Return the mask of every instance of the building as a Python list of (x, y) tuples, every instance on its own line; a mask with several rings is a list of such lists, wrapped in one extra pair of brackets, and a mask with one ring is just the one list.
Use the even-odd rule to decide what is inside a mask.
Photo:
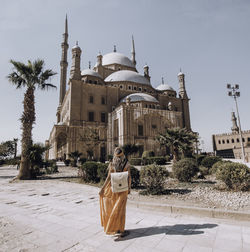
[[(213, 149), (216, 155), (225, 158), (229, 158), (242, 159), (242, 152), (240, 140), (239, 128), (237, 124), (237, 119), (234, 112), (232, 112), (232, 118), (231, 116), (232, 124), (231, 133), (227, 133), (214, 135), (212, 137), (213, 145)], [(242, 131), (242, 140), (245, 152), (245, 155), (246, 161), (250, 161), (250, 130), (246, 130), (248, 131)]]
[[(80, 64), (81, 60), (81, 50), (77, 43), (72, 49), (72, 64), (70, 72), (70, 77), (67, 83), (67, 68), (68, 36), (67, 17), (65, 23), (65, 33), (63, 34), (60, 80), (60, 90), (59, 105), (57, 109), (57, 122), (52, 128), (49, 139), (45, 142), (51, 147), (47, 155), (49, 159), (63, 158), (67, 158), (70, 153), (74, 151), (82, 152), (84, 157), (100, 160), (105, 160), (108, 154), (112, 154), (116, 146), (121, 146), (125, 144), (135, 144), (141, 146), (141, 151), (146, 150), (150, 150), (154, 151), (156, 155), (166, 155), (166, 150), (161, 148), (155, 140), (156, 135), (164, 132), (167, 127), (185, 127), (190, 130), (189, 100), (185, 86), (185, 76), (181, 71), (178, 75), (179, 85), (178, 97), (176, 91), (162, 80), (162, 82), (156, 89), (152, 85), (150, 79), (149, 67), (145, 65), (143, 71), (143, 75), (139, 74), (136, 68), (135, 49), (133, 36), (132, 39), (132, 46), (131, 59), (116, 51), (116, 46), (113, 52), (104, 55), (98, 54), (96, 63), (93, 69), (87, 69), (81, 70)], [(66, 83), (69, 85), (66, 90)]]

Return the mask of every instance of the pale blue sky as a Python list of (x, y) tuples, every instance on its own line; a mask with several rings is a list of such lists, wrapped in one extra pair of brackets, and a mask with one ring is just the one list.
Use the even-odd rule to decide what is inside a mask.
[[(8, 60), (12, 59), (25, 62), (29, 59), (33, 60), (39, 57), (45, 60), (46, 68), (50, 68), (59, 73), (61, 50), (60, 45), (64, 28), (65, 13), (68, 13), (69, 29), (69, 71), (71, 63), (71, 50), (77, 39), (82, 50), (81, 69), (87, 68), (90, 60), (94, 66), (99, 51), (104, 54), (112, 51), (115, 43), (118, 52), (123, 53), (130, 57), (131, 47), (131, 34), (135, 39), (137, 67), (140, 74), (145, 63), (149, 65), (152, 85), (155, 87), (161, 83), (161, 77), (178, 92), (178, 83), (177, 76), (180, 66), (186, 75), (186, 87), (190, 101), (190, 112), (192, 129), (200, 133), (201, 138), (205, 141), (205, 150), (212, 150), (211, 135), (215, 133), (229, 132), (231, 127), (231, 112), (234, 107), (233, 100), (227, 96), (226, 83), (236, 83), (240, 85), (241, 96), (239, 101), (242, 129), (250, 129), (249, 105), (250, 85), (250, 34), (249, 30), (250, 18), (250, 1), (244, 0), (148, 0), (76, 0), (72, 1), (64, 0), (1, 0), (0, 17), (0, 81), (1, 85), (0, 98), (0, 142), (15, 137), (21, 138), (20, 121), (22, 110), (23, 91), (17, 90), (7, 82), (6, 76), (13, 70)], [(36, 124), (33, 131), (34, 141), (44, 142), (48, 138), (51, 129), (56, 120), (56, 111), (58, 104), (58, 89), (47, 92), (37, 91), (36, 96)], [(59, 88), (59, 74), (51, 80)]]

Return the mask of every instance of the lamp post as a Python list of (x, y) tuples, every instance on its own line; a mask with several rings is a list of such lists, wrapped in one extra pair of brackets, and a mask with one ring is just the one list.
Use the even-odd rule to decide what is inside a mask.
[(243, 143), (242, 133), (240, 119), (238, 108), (237, 98), (240, 97), (239, 86), (240, 85), (236, 84), (233, 87), (231, 84), (227, 84), (227, 89), (229, 90), (228, 93), (229, 96), (234, 98), (236, 106), (236, 110), (239, 124), (240, 143), (241, 144), (242, 158), (242, 159), (245, 164), (245, 153)]

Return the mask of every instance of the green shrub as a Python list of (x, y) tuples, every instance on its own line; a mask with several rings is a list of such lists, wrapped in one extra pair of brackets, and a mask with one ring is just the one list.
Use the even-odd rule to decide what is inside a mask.
[(79, 169), (78, 175), (84, 180), (82, 181), (88, 182), (92, 182), (96, 183), (100, 181), (99, 180), (97, 172), (98, 166), (97, 162), (92, 161), (88, 161), (84, 163)]
[(131, 179), (131, 187), (133, 188), (137, 188), (139, 186), (140, 182), (140, 171), (133, 166), (130, 167)]
[(104, 182), (108, 174), (108, 164), (104, 163), (97, 163), (97, 174), (99, 181)]
[(198, 177), (199, 178), (204, 179), (202, 178), (206, 178), (204, 177), (209, 174), (209, 168), (208, 168), (204, 166), (199, 166)]
[(220, 160), (222, 161), (219, 161), (214, 164), (213, 164), (212, 168), (209, 169), (209, 173), (212, 174), (216, 174), (216, 172), (218, 168), (219, 167), (223, 164), (228, 163), (233, 163), (230, 161), (226, 161)]
[(71, 161), (69, 160), (71, 159), (66, 159), (64, 162), (66, 166), (69, 166)]
[(157, 194), (161, 193), (164, 189), (164, 186), (166, 179), (169, 175), (168, 171), (163, 167), (155, 164), (153, 164), (142, 168), (140, 172), (140, 180), (141, 184), (145, 186), (147, 192), (151, 194)]
[(238, 163), (232, 163), (234, 162), (228, 163), (223, 162), (219, 167), (218, 165), (216, 173), (216, 178), (224, 182), (226, 185), (228, 189), (238, 190), (245, 191), (250, 189), (250, 170), (246, 165)]
[(154, 157), (155, 155), (153, 151), (144, 151), (142, 155), (142, 159), (150, 157)]
[(170, 162), (170, 156), (168, 155), (165, 156), (165, 161), (168, 162)]
[(175, 178), (182, 182), (190, 182), (191, 180), (196, 174), (199, 170), (197, 165), (196, 160), (189, 158), (185, 158), (183, 159), (182, 159), (173, 164), (173, 173)]
[(207, 156), (201, 161), (201, 165), (206, 167), (210, 169), (213, 165), (214, 164), (217, 162), (223, 160), (219, 157), (215, 156)]
[(200, 166), (202, 161), (205, 157), (208, 157), (205, 155), (199, 154), (201, 155), (197, 155), (196, 157), (197, 165)]
[(141, 165), (142, 161), (142, 159), (140, 158), (131, 158), (129, 162), (131, 163), (129, 164), (136, 166)]
[(166, 158), (164, 157), (148, 157), (146, 160), (146, 164), (152, 164), (154, 163), (158, 165), (165, 165), (166, 163)]
[(80, 158), (79, 161), (80, 165), (84, 164), (87, 160), (86, 158)]
[(4, 159), (0, 159), (0, 166), (5, 164), (5, 160)]

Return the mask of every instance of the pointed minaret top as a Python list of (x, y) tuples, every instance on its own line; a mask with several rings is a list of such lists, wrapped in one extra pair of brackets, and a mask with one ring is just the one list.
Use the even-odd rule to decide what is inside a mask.
[(162, 77), (162, 84), (164, 84), (164, 77)]
[(116, 45), (114, 45), (113, 53), (114, 52), (118, 51), (116, 49)]
[(132, 53), (131, 58), (131, 59), (134, 65), (136, 65), (135, 55), (135, 51), (134, 38), (132, 34), (132, 48), (131, 55)]
[(65, 34), (68, 34), (68, 24), (67, 15), (66, 13), (65, 26)]
[(89, 69), (91, 69), (91, 61), (89, 61)]

